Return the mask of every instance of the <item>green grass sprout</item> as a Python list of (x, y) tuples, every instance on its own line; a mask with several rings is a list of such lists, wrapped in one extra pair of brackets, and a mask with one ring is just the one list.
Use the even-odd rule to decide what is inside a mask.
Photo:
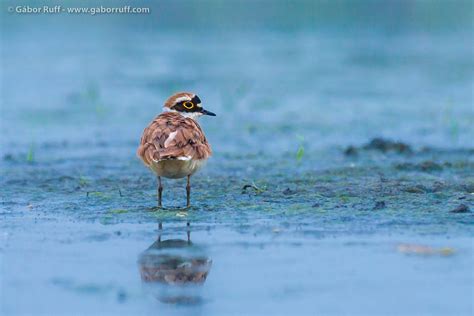
[(298, 148), (296, 154), (296, 159), (298, 163), (300, 163), (304, 155), (305, 150), (304, 147), (304, 136), (300, 135), (296, 135), (297, 140), (298, 138), (299, 143)]

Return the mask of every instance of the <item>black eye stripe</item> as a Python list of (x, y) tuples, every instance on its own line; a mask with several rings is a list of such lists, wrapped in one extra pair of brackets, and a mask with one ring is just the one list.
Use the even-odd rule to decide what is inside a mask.
[[(172, 108), (175, 110), (179, 112), (200, 112), (202, 109), (196, 106), (195, 107), (196, 103), (194, 101), (183, 101), (178, 103)], [(193, 107), (189, 109), (184, 106), (184, 103), (187, 102), (193, 102), (194, 106)]]

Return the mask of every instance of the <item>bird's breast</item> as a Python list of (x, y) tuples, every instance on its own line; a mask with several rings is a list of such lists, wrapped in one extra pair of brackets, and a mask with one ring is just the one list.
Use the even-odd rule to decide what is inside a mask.
[(157, 162), (152, 162), (150, 167), (157, 175), (162, 177), (176, 179), (185, 177), (193, 174), (203, 167), (206, 163), (206, 159), (200, 159), (202, 160), (194, 159), (183, 160), (175, 159), (168, 159), (164, 160), (161, 160)]

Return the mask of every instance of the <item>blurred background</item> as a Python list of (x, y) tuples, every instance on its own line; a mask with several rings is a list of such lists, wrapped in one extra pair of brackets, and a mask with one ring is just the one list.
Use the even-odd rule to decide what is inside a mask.
[[(109, 140), (113, 134), (122, 141), (136, 141), (144, 125), (159, 112), (165, 99), (176, 91), (188, 90), (198, 93), (208, 107), (219, 114), (218, 118), (204, 121), (217, 152), (295, 151), (295, 133), (306, 137), (308, 150), (365, 142), (369, 137), (384, 136), (417, 144), (445, 147), (467, 147), (474, 134), (472, 95), (473, 62), (472, 57), (473, 13), (471, 1), (135, 1), (70, 1), (2, 1), (2, 80), (2, 141), (31, 143), (79, 138)], [(131, 6), (150, 8), (151, 14), (10, 14), (5, 8), (20, 5), (61, 5), (70, 7)]]
[[(5, 315), (30, 314), (152, 314), (161, 309), (166, 314), (299, 314), (470, 314), (473, 310), (472, 300), (474, 156), (473, 54), (474, 16), (473, 1), (451, 0), (218, 1), (70, 0), (3, 0), (0, 9), (1, 43), (0, 102), (1, 179), (0, 309)], [(155, 209), (155, 177), (142, 166), (135, 153), (143, 128), (159, 113), (166, 98), (177, 91), (194, 91), (217, 117), (203, 117), (200, 122), (215, 152), (206, 169), (194, 177), (193, 208), (190, 212), (178, 208), (184, 205), (184, 182), (170, 181), (165, 184), (164, 203), (172, 208), (160, 212)], [(202, 262), (214, 261), (206, 284), (183, 302), (181, 294), (155, 302), (141, 286), (137, 265), (138, 255), (156, 241), (158, 221), (164, 222), (170, 236), (182, 234), (183, 223), (190, 221)], [(150, 8), (146, 14), (21, 14), (16, 10), (44, 6), (70, 8), (123, 7)], [(154, 262), (155, 257), (143, 256), (140, 262)]]

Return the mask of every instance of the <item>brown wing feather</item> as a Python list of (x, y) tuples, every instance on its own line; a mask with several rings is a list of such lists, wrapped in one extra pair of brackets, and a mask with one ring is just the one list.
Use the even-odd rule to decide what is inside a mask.
[[(168, 112), (158, 115), (144, 130), (137, 152), (138, 157), (140, 157), (146, 165), (150, 165), (154, 161), (169, 159), (176, 159), (182, 157), (189, 157), (192, 159), (207, 159), (212, 153), (210, 146), (202, 130), (197, 122), (189, 118), (185, 118), (178, 113)], [(174, 138), (168, 139), (173, 132), (176, 132)]]

